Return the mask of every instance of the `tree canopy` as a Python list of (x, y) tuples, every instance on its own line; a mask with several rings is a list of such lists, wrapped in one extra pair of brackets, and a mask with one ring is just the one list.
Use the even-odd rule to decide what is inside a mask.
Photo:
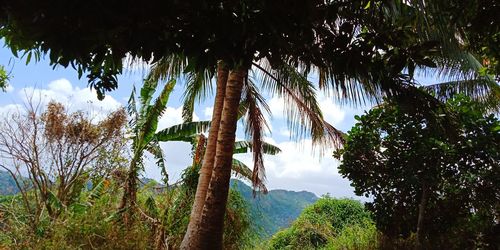
[[(27, 61), (47, 53), (53, 65), (71, 66), (78, 70), (80, 76), (86, 73), (91, 86), (97, 89), (101, 97), (105, 92), (117, 87), (116, 75), (120, 73), (123, 67), (122, 59), (127, 56), (135, 57), (145, 61), (155, 61), (171, 55), (180, 55), (191, 59), (187, 68), (214, 69), (218, 60), (228, 63), (231, 68), (238, 65), (250, 66), (251, 62), (264, 58), (275, 68), (284, 62), (307, 72), (314, 66), (324, 70), (319, 82), (329, 82), (348, 95), (356, 88), (344, 80), (351, 79), (378, 81), (379, 87), (387, 91), (395, 87), (393, 81), (401, 78), (400, 73), (406, 67), (413, 69), (417, 66), (435, 66), (428, 57), (435, 55), (437, 39), (428, 34), (426, 27), (437, 24), (419, 25), (420, 20), (425, 20), (433, 6), (422, 6), (410, 1), (332, 1), (315, 0), (307, 1), (294, 0), (262, 1), (253, 0), (204, 2), (200, 1), (167, 1), (149, 0), (138, 5), (136, 1), (73, 1), (53, 0), (44, 2), (27, 0), (4, 0), (0, 6), (0, 34), (15, 54), (19, 51), (25, 51)], [(360, 86), (369, 93), (376, 93), (379, 89)], [(459, 1), (452, 1), (458, 8), (465, 5)], [(471, 19), (483, 12), (472, 12)], [(483, 33), (477, 32), (477, 37), (483, 40)], [(446, 36), (455, 43), (455, 36)], [(457, 13), (451, 12), (451, 17), (458, 17)], [(454, 32), (463, 27), (455, 27)]]
[(491, 245), (497, 244), (494, 235), (499, 226), (495, 218), (500, 201), (499, 197), (500, 165), (500, 121), (493, 115), (484, 115), (482, 107), (463, 97), (455, 97), (439, 109), (429, 112), (423, 107), (409, 110), (397, 105), (390, 100), (360, 117), (355, 117), (358, 121), (348, 134), (346, 145), (340, 152), (341, 158), (340, 173), (351, 181), (356, 194), (372, 197), (373, 201), (367, 203), (368, 209), (372, 211), (378, 228), (389, 237), (396, 238), (400, 236), (406, 237), (417, 231), (417, 225), (420, 220), (425, 241), (436, 246), (466, 248), (483, 243)]

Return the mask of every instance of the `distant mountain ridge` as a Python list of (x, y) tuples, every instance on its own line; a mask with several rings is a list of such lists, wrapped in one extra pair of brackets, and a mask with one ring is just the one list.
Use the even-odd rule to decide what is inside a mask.
[(14, 180), (10, 174), (8, 172), (0, 170), (0, 195), (10, 195), (15, 194), (20, 191), (19, 190)]
[(238, 190), (243, 197), (249, 204), (251, 219), (258, 228), (259, 234), (264, 237), (268, 237), (272, 235), (282, 228), (288, 227), (299, 215), (305, 207), (315, 202), (318, 198), (315, 194), (307, 191), (290, 191), (278, 189), (279, 190), (271, 190), (266, 194), (259, 193), (254, 199), (251, 187), (250, 187), (241, 181), (235, 179), (231, 179), (231, 188)]
[[(239, 180), (231, 179), (231, 188), (236, 189), (248, 203), (252, 222), (256, 227), (260, 236), (264, 237), (268, 237), (272, 235), (280, 229), (285, 228), (298, 217), (302, 210), (307, 206), (315, 202), (318, 198), (314, 193), (303, 191), (298, 192), (294, 191), (280, 190), (271, 190), (266, 194), (258, 193), (254, 199), (251, 187)], [(10, 174), (4, 171), (0, 171), (0, 195), (9, 195), (17, 193), (19, 191), (15, 183)], [(148, 180), (143, 181), (147, 182)]]

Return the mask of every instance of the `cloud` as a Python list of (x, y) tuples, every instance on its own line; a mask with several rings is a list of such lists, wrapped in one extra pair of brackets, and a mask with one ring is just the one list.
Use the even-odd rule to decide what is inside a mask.
[(5, 116), (9, 114), (12, 114), (13, 112), (17, 112), (23, 109), (23, 107), (21, 105), (17, 104), (7, 104), (9, 105), (1, 106), (0, 107), (0, 114), (1, 116)]
[(318, 97), (318, 101), (323, 114), (324, 120), (328, 122), (334, 126), (336, 126), (343, 122), (345, 118), (345, 109), (334, 103), (333, 99), (329, 98), (322, 94), (321, 93)]
[(5, 87), (4, 91), (7, 93), (10, 93), (14, 91), (16, 89), (10, 84), (9, 84)]
[[(323, 115), (324, 120), (336, 127), (343, 123), (346, 117), (346, 108), (335, 104), (333, 99), (326, 96), (324, 94), (318, 93), (317, 99)], [(271, 115), (270, 119), (276, 123), (285, 123), (286, 121), (284, 99), (277, 97), (272, 97), (268, 102), (269, 108), (270, 106)], [(281, 127), (277, 134), (289, 137), (290, 131)]]
[(206, 120), (211, 120), (213, 113), (213, 108), (214, 110), (213, 106), (209, 106), (211, 107), (206, 107), (204, 110), (204, 116)]
[(102, 100), (98, 100), (95, 91), (88, 88), (83, 88), (75, 87), (66, 79), (63, 78), (56, 80), (49, 83), (46, 88), (25, 87), (18, 91), (18, 95), (23, 102), (28, 102), (30, 98), (35, 103), (39, 102), (43, 106), (47, 104), (51, 101), (56, 101), (63, 104), (71, 111), (76, 111), (81, 110), (90, 112), (91, 116), (98, 120), (104, 118), (106, 114), (122, 107), (122, 104), (109, 95), (108, 95)]
[[(320, 156), (319, 150), (312, 147), (310, 139), (305, 139), (298, 142), (293, 142), (287, 141), (279, 143), (274, 142), (283, 152), (274, 156), (265, 156), (265, 162), (267, 178), (267, 186), (271, 189), (283, 189), (299, 191), (305, 190), (313, 192), (318, 195), (323, 195), (328, 193), (335, 197), (350, 197), (358, 199), (364, 199), (355, 195), (349, 181), (341, 177), (337, 169), (339, 162), (331, 156), (332, 149), (325, 150), (324, 155)], [(252, 156), (249, 154), (243, 154), (234, 156), (250, 166), (252, 166)], [(273, 143), (273, 140), (266, 139), (266, 141)]]
[[(191, 144), (184, 142), (163, 142), (159, 144), (163, 151), (163, 155), (165, 159), (165, 163), (168, 175), (169, 175), (169, 183), (174, 183), (180, 179), (183, 171), (186, 167), (190, 166), (192, 162), (191, 155)], [(145, 155), (146, 157), (144, 161), (145, 171), (145, 177), (152, 178), (157, 180), (161, 180), (161, 174), (160, 170), (157, 166), (154, 159), (150, 154), (146, 153)]]
[[(158, 130), (164, 129), (171, 126), (183, 123), (182, 112), (182, 106), (176, 108), (171, 107), (167, 107), (162, 116), (160, 117), (158, 126)], [(198, 121), (200, 120), (198, 116), (194, 112), (193, 117), (193, 121)]]

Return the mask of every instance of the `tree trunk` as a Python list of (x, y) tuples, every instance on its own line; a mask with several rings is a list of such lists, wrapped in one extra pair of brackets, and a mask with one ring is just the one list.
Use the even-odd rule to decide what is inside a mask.
[(422, 194), (421, 201), (420, 200), (418, 215), (417, 226), (416, 235), (417, 241), (415, 247), (416, 250), (424, 249), (423, 248), (423, 225), (425, 213), (426, 206), (428, 199), (428, 193), (429, 191), (427, 185), (423, 184)]
[(228, 195), (234, 145), (238, 116), (238, 110), (243, 84), (246, 74), (246, 70), (238, 69), (230, 72), (227, 83), (223, 111), (221, 119), (216, 149), (216, 155), (214, 167), (198, 231), (194, 243), (194, 249), (206, 249), (215, 250), (222, 249), (224, 218)]
[(120, 205), (118, 209), (122, 214), (122, 218), (125, 225), (129, 225), (131, 221), (133, 214), (133, 206), (136, 201), (137, 185), (137, 177), (136, 160), (132, 159), (128, 174), (125, 182), (124, 191)]
[(212, 118), (207, 144), (204, 155), (202, 167), (200, 169), (198, 183), (189, 223), (186, 233), (181, 244), (181, 249), (193, 249), (191, 242), (193, 242), (192, 238), (198, 230), (199, 225), (207, 192), (212, 174), (216, 152), (217, 139), (218, 135), (221, 117), (223, 109), (227, 81), (229, 72), (223, 62), (219, 62), (217, 70), (217, 86)]

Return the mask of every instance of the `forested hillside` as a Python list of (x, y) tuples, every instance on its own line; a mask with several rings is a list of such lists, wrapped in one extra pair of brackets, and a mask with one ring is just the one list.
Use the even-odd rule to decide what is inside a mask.
[(17, 193), (19, 191), (16, 185), (14, 180), (10, 175), (9, 173), (4, 171), (0, 171), (0, 195), (8, 195)]
[(306, 191), (294, 192), (296, 191), (278, 190), (270, 190), (268, 194), (258, 193), (254, 199), (252, 189), (243, 182), (236, 180), (232, 180), (231, 186), (239, 192), (249, 205), (251, 218), (255, 225), (260, 236), (267, 237), (275, 233), (280, 229), (289, 226), (299, 215), (305, 207), (315, 202), (318, 198), (315, 194)]

